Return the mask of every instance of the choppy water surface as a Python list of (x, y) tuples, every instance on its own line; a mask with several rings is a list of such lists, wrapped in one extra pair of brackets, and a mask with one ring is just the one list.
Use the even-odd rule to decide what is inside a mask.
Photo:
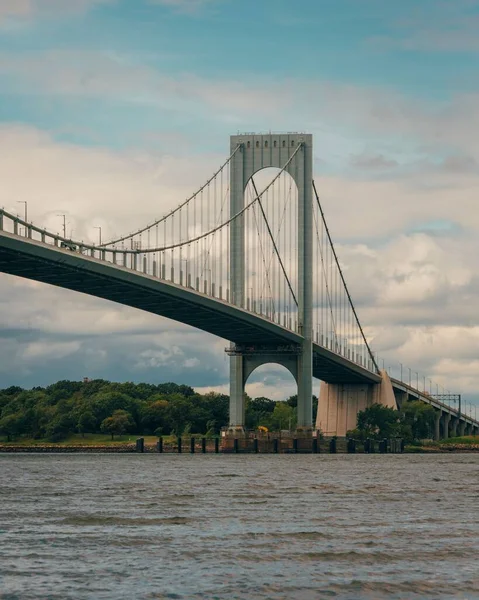
[(0, 597), (4, 599), (52, 598), (73, 599), (130, 598), (145, 599), (170, 598), (370, 599), (395, 598), (408, 599), (479, 598), (479, 455), (304, 456), (284, 455), (242, 456), (224, 455), (0, 455)]

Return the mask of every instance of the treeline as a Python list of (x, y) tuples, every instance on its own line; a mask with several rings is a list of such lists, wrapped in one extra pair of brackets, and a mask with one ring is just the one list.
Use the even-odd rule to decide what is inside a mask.
[(399, 411), (379, 404), (374, 404), (357, 414), (357, 428), (347, 432), (347, 436), (362, 440), (367, 439), (401, 438), (408, 442), (416, 441), (433, 438), (435, 423), (435, 409), (430, 405), (420, 401), (410, 401), (404, 403)]
[[(190, 432), (207, 435), (217, 435), (222, 427), (228, 425), (229, 399), (227, 395), (215, 393), (199, 394), (189, 386), (170, 383), (155, 385), (143, 383), (116, 383), (103, 380), (92, 380), (87, 382), (61, 381), (47, 387), (36, 387), (28, 391), (16, 386), (0, 390), (0, 434), (10, 440), (21, 436), (59, 441), (74, 433), (107, 433), (113, 436), (125, 433), (152, 435), (184, 434)], [(296, 425), (296, 413), (297, 397), (293, 396), (284, 402), (276, 402), (266, 398), (246, 398), (246, 427), (252, 429), (262, 425), (272, 429), (293, 429)]]
[[(0, 435), (12, 440), (22, 436), (59, 442), (72, 434), (107, 433), (113, 436), (128, 433), (142, 435), (183, 435), (190, 432), (203, 435), (217, 436), (221, 428), (228, 425), (229, 399), (227, 395), (215, 393), (198, 394), (190, 386), (167, 383), (156, 385), (144, 383), (118, 383), (101, 380), (92, 380), (87, 382), (61, 381), (47, 387), (36, 387), (28, 391), (16, 386), (0, 390)], [(433, 438), (435, 411), (430, 405), (420, 402), (406, 402), (399, 411), (376, 404), (359, 413), (356, 428), (347, 434), (355, 439), (400, 437), (408, 441)], [(294, 430), (297, 422), (297, 395), (279, 402), (263, 397), (253, 399), (246, 396), (245, 427), (252, 430), (262, 425), (270, 430)], [(313, 396), (313, 415), (317, 410), (317, 398)]]

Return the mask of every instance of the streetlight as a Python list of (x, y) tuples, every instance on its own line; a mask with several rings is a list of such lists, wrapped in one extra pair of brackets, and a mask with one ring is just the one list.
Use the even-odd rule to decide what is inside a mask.
[(403, 382), (403, 365), (402, 363), (398, 363), (400, 364), (400, 381)]
[(102, 241), (102, 227), (100, 226), (93, 227), (99, 230), (99, 244), (101, 247)]
[(27, 222), (27, 201), (17, 201), (17, 203), (21, 203), (24, 204), (24, 220), (26, 224)]
[(63, 236), (65, 240), (66, 238), (66, 215), (64, 214), (57, 214), (58, 217), (62, 217), (63, 219)]

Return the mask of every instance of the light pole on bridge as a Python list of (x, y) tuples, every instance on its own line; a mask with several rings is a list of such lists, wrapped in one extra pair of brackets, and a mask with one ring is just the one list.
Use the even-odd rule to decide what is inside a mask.
[[(27, 222), (27, 208), (28, 202), (26, 201), (17, 201), (17, 203), (21, 203), (24, 204), (24, 220), (26, 224)], [(27, 228), (24, 230), (27, 231)]]
[(64, 218), (63, 219), (63, 236), (65, 240), (66, 238), (66, 215), (64, 214), (59, 214), (56, 216)]
[(95, 226), (94, 228), (99, 230), (99, 244), (101, 247), (102, 241), (102, 227), (100, 226)]

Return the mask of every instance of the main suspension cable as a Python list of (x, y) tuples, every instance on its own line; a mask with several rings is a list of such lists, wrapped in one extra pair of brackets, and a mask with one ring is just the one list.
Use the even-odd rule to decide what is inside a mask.
[(203, 186), (201, 187), (193, 194), (177, 207), (156, 221), (134, 232), (119, 238), (101, 244), (97, 247), (111, 246), (135, 236), (163, 222), (180, 210), (205, 189), (223, 170), (227, 166), (241, 146), (242, 145), (238, 144), (231, 155), (228, 158)]
[(362, 337), (371, 359), (378, 373), (380, 370), (375, 359), (374, 355), (371, 350), (367, 340), (360, 322), (353, 302), (341, 268), (331, 236), (326, 221), (314, 180), (312, 181), (313, 189), (325, 228), (325, 229), (336, 264), (338, 268), (339, 274), (349, 301), (351, 307)]

